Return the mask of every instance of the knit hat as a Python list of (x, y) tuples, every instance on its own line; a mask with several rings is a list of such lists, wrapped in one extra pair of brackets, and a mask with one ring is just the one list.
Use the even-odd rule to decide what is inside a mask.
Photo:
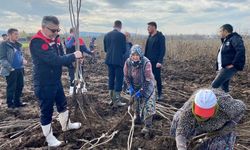
[(217, 100), (217, 99), (215, 95), (212, 90), (206, 89), (201, 89), (203, 90), (199, 90), (195, 95), (194, 104), (194, 111), (195, 115), (197, 115), (204, 118), (209, 118), (213, 116), (216, 110)]
[(135, 53), (139, 55), (140, 57), (141, 58), (142, 58), (144, 54), (143, 55), (142, 49), (140, 45), (136, 44), (137, 45), (133, 45), (131, 48), (131, 55)]

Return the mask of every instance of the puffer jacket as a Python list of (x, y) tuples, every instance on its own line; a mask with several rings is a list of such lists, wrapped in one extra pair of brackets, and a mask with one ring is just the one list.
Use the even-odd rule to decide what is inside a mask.
[[(243, 70), (245, 63), (245, 48), (244, 43), (241, 36), (237, 33), (236, 32), (229, 34), (225, 39), (221, 39), (222, 43), (221, 55), (222, 67), (224, 68), (229, 65), (233, 64), (235, 68), (239, 71)], [(218, 71), (218, 62), (216, 62), (216, 65)]]

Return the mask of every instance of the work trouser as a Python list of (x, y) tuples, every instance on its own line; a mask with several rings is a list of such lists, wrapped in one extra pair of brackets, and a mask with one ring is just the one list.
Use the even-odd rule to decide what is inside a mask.
[(152, 71), (154, 75), (157, 85), (157, 87), (158, 97), (162, 95), (162, 88), (161, 73), (161, 68), (156, 68), (156, 64), (158, 63), (152, 62), (151, 61), (152, 65)]
[(24, 85), (24, 69), (22, 68), (20, 69), (15, 69), (15, 70), (10, 72), (9, 76), (6, 76), (7, 86), (6, 90), (7, 104), (8, 107), (16, 107), (20, 106), (21, 101), (20, 100), (21, 94), (22, 96), (22, 92)]
[(40, 111), (41, 112), (40, 119), (42, 125), (46, 125), (50, 123), (51, 123), (52, 119), (53, 111), (54, 102), (56, 104), (57, 110), (60, 113), (66, 111), (67, 102), (65, 97), (63, 89), (62, 84), (60, 81), (58, 84), (54, 85), (39, 86), (35, 86), (35, 94), (38, 99), (39, 99)]
[(108, 65), (108, 73), (109, 79), (108, 84), (109, 82), (109, 90), (115, 90), (115, 92), (120, 92), (122, 91), (123, 79), (124, 78), (123, 67), (116, 65)]

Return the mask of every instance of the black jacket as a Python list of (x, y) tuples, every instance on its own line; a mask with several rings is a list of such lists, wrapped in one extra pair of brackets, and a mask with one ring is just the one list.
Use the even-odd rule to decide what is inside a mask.
[(33, 63), (33, 73), (34, 85), (37, 86), (42, 86), (55, 85), (60, 83), (61, 81), (62, 67), (64, 65), (68, 65), (75, 61), (75, 57), (74, 54), (70, 54), (64, 55), (63, 49), (61, 44), (59, 40), (55, 41), (52, 41), (43, 36), (41, 32), (38, 32), (32, 39), (30, 43), (30, 50)]
[(156, 33), (152, 38), (149, 34), (149, 36), (146, 43), (145, 52), (145, 57), (146, 57), (153, 63), (162, 63), (163, 61), (163, 59), (165, 55), (166, 48), (165, 41), (165, 37), (161, 32), (157, 31), (157, 35)]
[(115, 29), (114, 30), (106, 34), (104, 38), (104, 50), (106, 53), (106, 58), (105, 63), (109, 65), (117, 65), (123, 67), (124, 65), (124, 55), (126, 51), (126, 38), (124, 34)]
[[(226, 37), (225, 39), (221, 39), (222, 43), (221, 55), (222, 67), (224, 68), (227, 66), (233, 64), (236, 69), (240, 71), (243, 70), (245, 63), (245, 48), (244, 43), (241, 36), (238, 33), (234, 32)], [(216, 62), (216, 65), (218, 71), (218, 62)]]

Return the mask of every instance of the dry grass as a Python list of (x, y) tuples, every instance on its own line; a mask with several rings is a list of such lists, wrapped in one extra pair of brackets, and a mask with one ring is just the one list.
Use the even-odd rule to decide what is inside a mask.
[[(211, 59), (216, 60), (216, 56), (221, 43), (220, 44), (220, 39), (208, 39), (196, 40), (192, 39), (192, 40), (185, 39), (181, 36), (175, 37), (170, 36), (169, 38), (167, 35), (167, 41), (166, 39), (167, 45), (167, 57), (164, 58), (170, 58), (177, 61), (181, 61), (197, 59), (202, 61), (203, 58), (207, 58)], [(245, 69), (249, 70), (250, 68), (250, 38), (244, 38), (244, 42), (246, 50), (246, 65)], [(134, 44), (138, 44), (142, 45), (143, 49), (145, 47), (146, 39), (148, 37), (135, 36), (131, 38), (132, 43)], [(105, 54), (103, 50), (103, 37), (99, 37), (97, 40), (98, 50), (101, 55), (101, 58), (105, 58)]]

